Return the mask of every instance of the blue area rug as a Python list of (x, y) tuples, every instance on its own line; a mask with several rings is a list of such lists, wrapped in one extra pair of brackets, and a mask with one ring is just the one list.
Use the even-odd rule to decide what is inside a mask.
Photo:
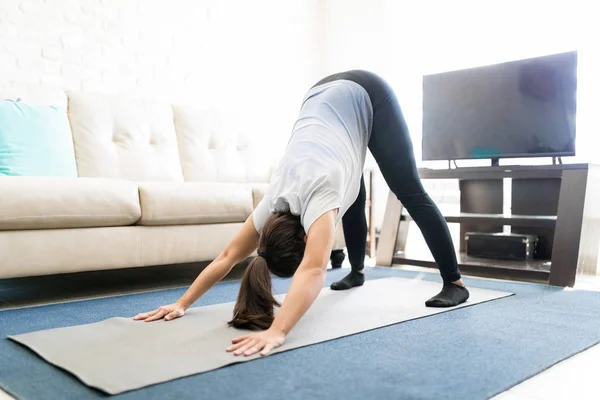
[[(600, 342), (600, 293), (562, 290), (542, 285), (464, 279), (469, 286), (517, 293), (510, 297), (395, 325), (299, 349), (138, 390), (112, 397), (122, 399), (356, 399), (487, 399), (550, 367), (554, 364)], [(29, 350), (9, 340), (5, 336), (45, 329), (89, 323), (116, 316), (127, 317), (176, 300), (185, 289), (163, 291), (4, 311), (0, 313), (0, 387), (20, 399), (80, 399), (109, 397), (84, 385), (69, 374), (46, 363)], [(198, 306), (234, 301), (239, 284), (231, 282), (216, 286), (198, 302)], [(367, 270), (369, 279), (397, 276), (438, 281), (438, 274), (422, 274), (385, 268)], [(290, 280), (278, 279), (274, 283), (276, 293), (286, 293)], [(347, 271), (329, 271), (327, 284), (343, 276)], [(168, 351), (168, 349), (148, 349), (148, 351)]]

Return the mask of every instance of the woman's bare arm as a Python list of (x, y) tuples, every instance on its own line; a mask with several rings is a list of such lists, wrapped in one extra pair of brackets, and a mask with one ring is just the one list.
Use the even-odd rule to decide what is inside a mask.
[(323, 215), (309, 229), (306, 248), (302, 262), (294, 275), (288, 292), (285, 299), (270, 328), (266, 331), (242, 336), (233, 340), (233, 344), (227, 348), (227, 351), (234, 352), (234, 355), (242, 355), (249, 356), (259, 352), (262, 356), (266, 355), (275, 348), (282, 345), (287, 335), (302, 317), (314, 302), (322, 289), (326, 276), (326, 270), (333, 244), (335, 228), (334, 223), (337, 210), (333, 210)]
[(144, 320), (148, 322), (164, 318), (168, 320), (182, 316), (186, 310), (212, 287), (226, 276), (236, 264), (249, 257), (258, 246), (259, 234), (255, 229), (252, 214), (246, 221), (233, 239), (221, 254), (204, 269), (180, 299), (174, 304), (163, 306), (151, 312), (138, 314), (134, 319), (139, 320)]
[(309, 230), (305, 253), (302, 261), (291, 282), (290, 288), (282, 305), (274, 320), (271, 329), (278, 332), (287, 335), (311, 306), (322, 289), (326, 276), (326, 271), (332, 249), (335, 231), (335, 211), (330, 211), (316, 220)]
[(236, 264), (242, 261), (248, 257), (256, 250), (258, 245), (259, 235), (254, 226), (253, 217), (250, 216), (231, 242), (221, 254), (203, 270), (183, 296), (177, 301), (183, 306), (187, 308), (195, 302), (213, 286), (224, 278)]

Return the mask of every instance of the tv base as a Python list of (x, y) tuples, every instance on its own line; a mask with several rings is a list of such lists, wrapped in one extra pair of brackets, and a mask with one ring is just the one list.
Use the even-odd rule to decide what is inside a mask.
[[(550, 159), (552, 159), (552, 163), (548, 165), (563, 165), (562, 157), (558, 156), (555, 156)], [(491, 162), (490, 167), (500, 167), (500, 158), (491, 158)], [(455, 169), (459, 168), (457, 164), (455, 159), (449, 159), (448, 162), (448, 169), (453, 169), (452, 165)], [(521, 165), (508, 165), (505, 167), (518, 167)], [(460, 167), (463, 168), (465, 167)]]

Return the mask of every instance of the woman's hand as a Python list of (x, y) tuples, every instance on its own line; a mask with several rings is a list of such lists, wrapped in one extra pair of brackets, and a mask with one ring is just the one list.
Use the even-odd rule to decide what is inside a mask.
[(134, 320), (144, 320), (145, 322), (149, 322), (161, 319), (163, 318), (167, 321), (177, 318), (182, 317), (185, 313), (186, 308), (182, 305), (178, 303), (173, 303), (173, 304), (162, 306), (153, 311), (145, 313), (141, 313), (134, 317)]
[(269, 330), (257, 333), (242, 336), (232, 340), (232, 345), (227, 348), (227, 352), (232, 352), (236, 357), (242, 354), (245, 356), (250, 356), (259, 352), (261, 356), (265, 356), (271, 352), (274, 349), (282, 345), (285, 340), (285, 336), (283, 333), (270, 329)]

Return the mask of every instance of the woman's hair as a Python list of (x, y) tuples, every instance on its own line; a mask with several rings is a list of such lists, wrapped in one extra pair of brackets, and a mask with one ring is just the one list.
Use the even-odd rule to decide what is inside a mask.
[(241, 285), (234, 311), (233, 319), (228, 324), (239, 329), (264, 330), (270, 327), (274, 319), (274, 308), (280, 306), (272, 294), (271, 273), (280, 277), (289, 277), (293, 276), (303, 257), (305, 246), (305, 234), (299, 217), (293, 215), (289, 212), (278, 212), (272, 214), (265, 223), (260, 234), (258, 249), (258, 256), (254, 258), (246, 269), (241, 280)]

